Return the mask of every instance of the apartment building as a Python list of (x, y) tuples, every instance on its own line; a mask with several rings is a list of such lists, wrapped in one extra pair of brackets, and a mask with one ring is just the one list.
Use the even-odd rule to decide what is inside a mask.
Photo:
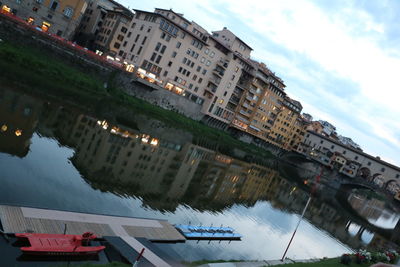
[(286, 94), (284, 91), (285, 85), (282, 80), (267, 68), (265, 64), (254, 61), (252, 61), (252, 70), (248, 71), (243, 71), (242, 79), (235, 89), (233, 96), (231, 100), (235, 100), (237, 96), (240, 96), (239, 104), (236, 109), (235, 117), (232, 122), (231, 126), (248, 133), (265, 141), (270, 142), (270, 132), (277, 118), (279, 110)]
[[(268, 137), (270, 142), (278, 146), (287, 150), (291, 150), (294, 143), (293, 139), (297, 139), (297, 134), (303, 133), (303, 137), (306, 129), (302, 130), (301, 124), (298, 120), (301, 116), (302, 107), (301, 103), (286, 96), (282, 102), (281, 106), (278, 111), (276, 120), (270, 132)], [(296, 129), (298, 131), (296, 134)]]
[(241, 70), (246, 59), (250, 57), (251, 48), (226, 28), (211, 34), (199, 25), (186, 19), (183, 15), (170, 10), (162, 9), (155, 9), (155, 12), (136, 10), (133, 18), (128, 26), (115, 31), (109, 46), (109, 54), (114, 55), (122, 60), (135, 65), (143, 75), (150, 75), (155, 76), (162, 82), (162, 86), (166, 89), (189, 99), (195, 103), (202, 106), (202, 111), (207, 119), (214, 120), (222, 125), (228, 125), (233, 118), (234, 113), (231, 109), (227, 108), (228, 102), (241, 75)]
[(116, 56), (119, 50), (124, 39), (126, 34), (128, 34), (128, 28), (133, 17), (133, 13), (127, 9), (123, 7), (114, 7), (114, 10), (108, 10), (102, 23), (101, 28), (97, 34), (96, 39), (94, 42), (94, 48), (112, 56)]
[(42, 31), (52, 33), (67, 39), (72, 39), (73, 35), (81, 20), (83, 14), (87, 8), (87, 4), (86, 0), (36, 0), (30, 1), (2, 0), (0, 3), (0, 9), (4, 12), (10, 12), (26, 20), (29, 24), (38, 26)]
[(95, 40), (101, 29), (107, 16), (108, 12), (118, 8), (123, 9), (125, 8), (122, 5), (114, 1), (110, 0), (91, 0), (88, 2), (88, 6), (83, 16), (75, 34), (74, 39), (80, 46), (86, 47), (90, 49), (94, 49), (94, 44)]

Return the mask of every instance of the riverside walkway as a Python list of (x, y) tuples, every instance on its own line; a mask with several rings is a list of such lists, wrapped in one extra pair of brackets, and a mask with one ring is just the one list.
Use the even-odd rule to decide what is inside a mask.
[(145, 252), (144, 257), (151, 263), (156, 266), (170, 266), (169, 264), (138, 241), (136, 238), (145, 238), (151, 241), (166, 242), (185, 242), (185, 238), (170, 224), (166, 221), (150, 219), (144, 219), (125, 217), (101, 215), (54, 210), (0, 205), (0, 221), (3, 227), (4, 232), (9, 233), (20, 233), (29, 232), (42, 233), (63, 234), (66, 225), (66, 234), (81, 234), (88, 231), (95, 233), (98, 237), (111, 236), (121, 237), (133, 250), (140, 252), (141, 248), (145, 248)]

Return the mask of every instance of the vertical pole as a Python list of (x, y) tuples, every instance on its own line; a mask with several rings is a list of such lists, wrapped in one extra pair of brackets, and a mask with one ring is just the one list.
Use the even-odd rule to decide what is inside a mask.
[(140, 252), (135, 261), (133, 265), (133, 267), (137, 267), (139, 262), (139, 261), (143, 255), (143, 254), (145, 250), (145, 248), (142, 248), (141, 252)]
[(321, 177), (323, 173), (323, 169), (321, 166), (321, 170), (320, 174), (316, 176), (316, 181), (312, 189), (311, 188), (311, 192), (307, 202), (300, 217), (294, 232), (293, 233), (288, 245), (282, 257), (281, 261), (283, 261), (285, 258), (287, 252), (291, 244), (299, 226), (301, 222), (308, 207), (312, 197), (315, 193), (317, 188), (318, 183), (319, 184)]
[(293, 233), (288, 245), (282, 257), (281, 261), (284, 261), (286, 254), (292, 242), (294, 237), (301, 222), (304, 216), (305, 212), (306, 211), (311, 200), (311, 195), (308, 199), (308, 200), (305, 207), (302, 212), (301, 217), (300, 217), (294, 232)]

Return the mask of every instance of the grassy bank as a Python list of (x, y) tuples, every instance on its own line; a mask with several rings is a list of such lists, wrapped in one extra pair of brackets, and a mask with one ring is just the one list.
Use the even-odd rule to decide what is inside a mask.
[[(112, 113), (123, 108), (128, 108), (133, 114), (144, 114), (159, 120), (173, 127), (191, 132), (195, 138), (207, 138), (223, 146), (239, 148), (247, 152), (256, 154), (263, 157), (272, 157), (270, 153), (253, 145), (249, 145), (236, 139), (224, 132), (207, 126), (199, 122), (195, 121), (175, 112), (166, 110), (139, 99), (133, 97), (126, 94), (118, 88), (112, 86), (112, 77), (101, 77), (94, 69), (85, 71), (80, 70), (77, 64), (75, 67), (73, 63), (69, 64), (44, 52), (34, 48), (5, 42), (0, 42), (0, 80), (1, 84), (7, 87), (21, 89), (25, 91), (57, 98), (66, 101), (72, 102), (94, 110), (100, 105)], [(107, 89), (103, 88), (103, 84), (106, 79), (111, 86)]]
[(284, 266), (289, 267), (287, 266), (294, 267), (367, 267), (371, 265), (373, 264), (371, 263), (358, 264), (354, 262), (353, 262), (348, 265), (342, 264), (340, 262), (340, 258), (333, 258), (329, 259), (324, 259), (320, 261), (311, 263), (297, 263), (289, 264), (275, 265), (276, 267), (280, 267)]

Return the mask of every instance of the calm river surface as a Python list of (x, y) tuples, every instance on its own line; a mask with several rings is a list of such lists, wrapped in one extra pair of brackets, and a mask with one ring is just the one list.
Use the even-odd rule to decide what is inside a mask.
[[(222, 154), (214, 150), (204, 142), (200, 145), (194, 143), (190, 134), (169, 127), (157, 121), (141, 116), (135, 118), (136, 125), (129, 128), (80, 111), (26, 95), (18, 92), (0, 89), (0, 204), (6, 204), (115, 215), (166, 219), (172, 223), (184, 223), (231, 226), (244, 237), (241, 242), (200, 242), (192, 241), (182, 244), (160, 245), (163, 249), (174, 250), (183, 259), (188, 261), (204, 259), (277, 259), (281, 257), (309, 195), (295, 181), (302, 181), (297, 175), (296, 167), (283, 167), (277, 162), (265, 160), (261, 163), (250, 162), (243, 152), (232, 149), (230, 155)], [(289, 251), (288, 256), (295, 259), (338, 256), (354, 247), (365, 245), (373, 239), (374, 233), (365, 232), (361, 240), (348, 242), (357, 230), (353, 224), (349, 231), (345, 230), (347, 220), (340, 210), (326, 202), (316, 199), (312, 203)]]

